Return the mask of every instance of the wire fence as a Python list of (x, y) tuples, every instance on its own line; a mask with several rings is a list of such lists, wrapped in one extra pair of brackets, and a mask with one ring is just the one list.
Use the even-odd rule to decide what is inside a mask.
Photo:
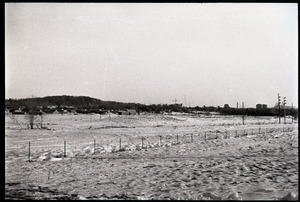
[(41, 144), (41, 141), (29, 141), (27, 146), (24, 145), (20, 146), (19, 145), (6, 149), (6, 156), (19, 156), (28, 158), (28, 161), (32, 161), (39, 158), (42, 160), (49, 160), (51, 156), (55, 158), (74, 157), (105, 153), (111, 153), (128, 151), (141, 150), (162, 147), (168, 147), (185, 144), (195, 143), (201, 141), (209, 141), (219, 139), (227, 139), (236, 138), (254, 135), (266, 134), (280, 132), (292, 132), (297, 126), (291, 126), (289, 127), (282, 127), (270, 128), (264, 127), (245, 129), (234, 129), (222, 131), (216, 130), (208, 130), (201, 132), (177, 133), (162, 135), (149, 134), (145, 135), (137, 134), (133, 135), (127, 134), (123, 134), (103, 140), (98, 138), (87, 140), (86, 139), (79, 142), (75, 139), (66, 139), (60, 142), (56, 141), (55, 143)]

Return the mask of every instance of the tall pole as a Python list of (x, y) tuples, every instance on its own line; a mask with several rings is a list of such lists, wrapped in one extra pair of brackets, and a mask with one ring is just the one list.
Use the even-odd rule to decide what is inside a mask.
[(66, 141), (64, 141), (64, 157), (66, 157)]
[(29, 152), (28, 156), (29, 162), (31, 161), (30, 158), (30, 140), (29, 143)]
[(284, 124), (286, 124), (286, 106), (285, 108), (286, 102), (286, 97), (284, 97), (283, 108), (284, 106)]
[(280, 118), (280, 96), (278, 92), (278, 102), (279, 116), (279, 125), (281, 123)]
[(242, 109), (243, 107), (242, 111), (243, 115), (242, 114), (243, 124), (244, 126), (244, 102), (242, 102)]
[(293, 103), (291, 103), (292, 111), (291, 113), (292, 117), (292, 124), (293, 122)]

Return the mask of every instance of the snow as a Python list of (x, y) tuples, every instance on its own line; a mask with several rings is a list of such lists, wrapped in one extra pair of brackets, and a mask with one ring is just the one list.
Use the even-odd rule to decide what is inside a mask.
[[(253, 200), (260, 199), (267, 200), (287, 198), (292, 199), (298, 199), (298, 185), (298, 122), (289, 120), (287, 124), (278, 124), (278, 117), (246, 117), (244, 126), (240, 116), (203, 115), (193, 116), (186, 114), (162, 115), (106, 116), (93, 115), (46, 115), (43, 122), (51, 130), (33, 129), (14, 129), (12, 121), (6, 118), (5, 133), (6, 195), (13, 197), (21, 183), (24, 190), (29, 189), (26, 196), (34, 199), (51, 197), (55, 198), (51, 191), (45, 192), (30, 192), (31, 186), (41, 186), (53, 191), (58, 191), (62, 197), (69, 197), (76, 196), (78, 200), (93, 199), (103, 200), (114, 199), (131, 199), (136, 200), (159, 199), (188, 199), (193, 200), (230, 199)], [(30, 140), (30, 146), (31, 162), (28, 162), (28, 144)], [(53, 172), (48, 180), (49, 169)], [(17, 117), (22, 124), (22, 115)], [(66, 140), (66, 148), (63, 147)], [(63, 156), (66, 149), (66, 157)]]

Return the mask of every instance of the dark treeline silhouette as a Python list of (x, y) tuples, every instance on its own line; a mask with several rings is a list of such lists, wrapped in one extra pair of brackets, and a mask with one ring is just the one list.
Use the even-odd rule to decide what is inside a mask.
[[(257, 108), (222, 108), (220, 111), (221, 114), (230, 115), (238, 115), (257, 116), (278, 116), (279, 114), (279, 109), (277, 108), (255, 109)], [(286, 114), (287, 116), (291, 115), (295, 117), (298, 115), (298, 109), (293, 109), (289, 108), (287, 109), (286, 110)], [(280, 116), (284, 116), (284, 111), (282, 108), (280, 111)]]
[[(79, 113), (88, 113), (92, 112), (96, 113), (101, 112), (98, 110), (106, 111), (110, 110), (111, 111), (134, 109), (138, 112), (150, 112), (159, 113), (163, 111), (168, 111), (189, 112), (188, 108), (184, 108), (181, 104), (175, 104), (169, 105), (165, 104), (161, 105), (162, 104), (154, 105), (156, 104), (148, 105), (137, 103), (126, 103), (111, 101), (104, 101), (97, 99), (85, 96), (73, 96), (63, 95), (61, 96), (49, 96), (41, 98), (37, 97), (35, 98), (13, 99), (9, 99), (5, 100), (5, 107), (11, 111), (22, 108), (22, 112), (26, 112), (42, 110), (48, 112), (50, 107), (54, 110), (58, 109), (61, 110), (68, 110), (72, 109)], [(55, 108), (53, 109), (53, 105)]]
[[(120, 110), (135, 109), (137, 113), (144, 112), (157, 113), (168, 112), (203, 113), (218, 112), (224, 115), (240, 115), (263, 116), (278, 116), (278, 108), (257, 109), (255, 108), (224, 108), (220, 107), (208, 106), (185, 107), (180, 104), (154, 104), (148, 105), (137, 103), (126, 103), (111, 101), (105, 101), (85, 96), (73, 96), (63, 95), (61, 96), (51, 96), (31, 98), (17, 99), (5, 99), (5, 108), (12, 112), (19, 113), (14, 111), (16, 110), (22, 108), (22, 113), (31, 112), (31, 113), (41, 111), (50, 113), (57, 109), (60, 112), (64, 110), (68, 110), (69, 111), (74, 110), (78, 113), (105, 113), (108, 111), (112, 111), (112, 112)], [(295, 118), (298, 114), (298, 109), (286, 109), (286, 115), (293, 115)], [(283, 110), (281, 110), (281, 116), (283, 116)]]

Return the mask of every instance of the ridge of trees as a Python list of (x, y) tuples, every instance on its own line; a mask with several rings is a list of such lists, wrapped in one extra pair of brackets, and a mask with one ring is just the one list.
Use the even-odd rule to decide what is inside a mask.
[(63, 95), (61, 96), (48, 96), (40, 98), (40, 97), (33, 98), (11, 99), (5, 99), (5, 107), (9, 109), (10, 108), (18, 109), (18, 108), (22, 107), (27, 109), (27, 111), (36, 109), (38, 105), (43, 108), (46, 108), (50, 106), (57, 106), (58, 109), (64, 109), (70, 106), (76, 109), (80, 109), (93, 110), (97, 109), (108, 110), (118, 110), (135, 109), (139, 111), (157, 112), (165, 110), (176, 111), (181, 111), (185, 109), (181, 105), (175, 104), (177, 105), (166, 105), (168, 104), (160, 105), (151, 104), (153, 105), (148, 105), (137, 103), (127, 103), (112, 101), (104, 101), (99, 99), (93, 98), (86, 96), (75, 96)]
[[(32, 112), (37, 111), (38, 107), (46, 109), (50, 106), (56, 106), (57, 109), (68, 109), (68, 107), (71, 107), (79, 112), (84, 110), (95, 111), (99, 110), (108, 111), (108, 110), (113, 111), (130, 109), (134, 109), (138, 112), (152, 112), (156, 113), (165, 112), (185, 112), (187, 113), (193, 111), (200, 111), (208, 113), (211, 112), (218, 112), (225, 115), (241, 115), (264, 116), (274, 116), (278, 115), (278, 109), (274, 108), (261, 109), (251, 108), (224, 108), (220, 107), (208, 106), (198, 107), (200, 106), (192, 107), (185, 107), (180, 104), (154, 104), (148, 105), (137, 103), (127, 103), (112, 101), (104, 101), (99, 99), (93, 98), (86, 96), (78, 96), (63, 95), (59, 96), (51, 96), (30, 98), (14, 99), (5, 99), (5, 108), (10, 109), (16, 109), (23, 108), (23, 111), (28, 112)], [(298, 109), (286, 109), (286, 115), (298, 116)], [(281, 116), (283, 116), (283, 110), (281, 110)]]

